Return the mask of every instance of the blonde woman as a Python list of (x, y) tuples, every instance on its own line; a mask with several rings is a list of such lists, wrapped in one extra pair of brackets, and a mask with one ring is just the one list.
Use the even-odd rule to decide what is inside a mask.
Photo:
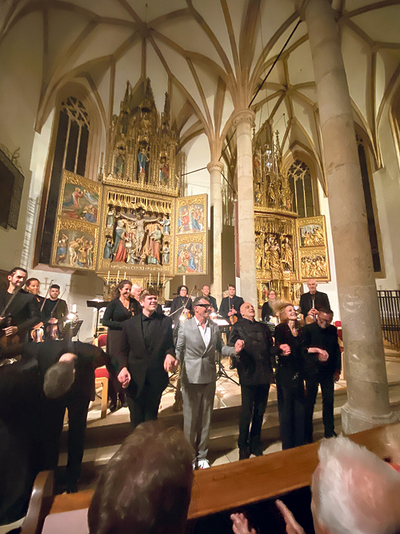
[(303, 362), (299, 338), (299, 324), (297, 320), (297, 314), (292, 304), (288, 303), (281, 303), (277, 309), (277, 314), (281, 321), (275, 329), (275, 345), (278, 350), (277, 355), (277, 367), (276, 378), (282, 449), (288, 449), (305, 444), (305, 416), (304, 407), (305, 400), (304, 395)]

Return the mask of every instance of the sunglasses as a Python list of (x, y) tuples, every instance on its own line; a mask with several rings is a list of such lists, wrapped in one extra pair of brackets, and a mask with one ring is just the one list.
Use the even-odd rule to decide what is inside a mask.
[(211, 307), (211, 305), (205, 304), (197, 304), (196, 307), (198, 306), (201, 307), (208, 309), (212, 308)]

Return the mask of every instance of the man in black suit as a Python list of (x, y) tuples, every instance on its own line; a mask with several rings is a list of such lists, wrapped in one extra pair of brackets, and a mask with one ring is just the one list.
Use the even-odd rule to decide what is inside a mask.
[(321, 386), (323, 405), (324, 436), (328, 438), (336, 436), (334, 429), (334, 382), (338, 382), (341, 371), (341, 355), (336, 328), (330, 324), (332, 320), (333, 312), (328, 309), (322, 309), (317, 312), (316, 321), (305, 326), (302, 330), (300, 340), (304, 356), (304, 370), (306, 385), (305, 414), (305, 438), (307, 443), (313, 443), (313, 413), (319, 385)]
[(236, 320), (241, 318), (240, 310), (241, 306), (244, 302), (243, 298), (236, 295), (236, 290), (235, 285), (229, 284), (228, 289), (228, 296), (222, 299), (219, 311), (220, 314), (233, 324)]
[(143, 291), (140, 296), (140, 303), (142, 307), (142, 314), (135, 316), (123, 323), (121, 349), (117, 356), (118, 368), (118, 379), (127, 392), (127, 401), (130, 412), (131, 422), (134, 427), (145, 421), (156, 420), (162, 393), (168, 384), (168, 372), (175, 370), (177, 363), (174, 346), (171, 319), (156, 312), (157, 304), (157, 296), (154, 289), (150, 288)]
[(54, 318), (58, 320), (58, 323), (62, 329), (65, 321), (68, 314), (68, 308), (67, 304), (65, 300), (59, 298), (60, 294), (60, 286), (57, 284), (51, 284), (49, 291), (49, 296), (46, 300), (43, 309), (42, 315), (45, 323), (47, 323), (50, 318)]
[[(307, 281), (307, 286), (310, 292), (301, 295), (300, 302), (300, 307), (303, 318), (306, 323), (309, 323), (315, 321), (318, 309), (322, 308), (326, 309), (330, 309), (329, 297), (325, 293), (317, 291), (317, 283), (315, 279), (311, 279)], [(307, 316), (310, 320), (306, 321)]]
[[(25, 341), (28, 331), (35, 325), (40, 322), (39, 306), (33, 295), (21, 289), (25, 283), (27, 276), (27, 271), (20, 267), (15, 267), (10, 272), (7, 278), (9, 283), (7, 290), (0, 290), (0, 338), (5, 336), (11, 340), (17, 334), (21, 342)], [(14, 294), (15, 290), (18, 293)]]

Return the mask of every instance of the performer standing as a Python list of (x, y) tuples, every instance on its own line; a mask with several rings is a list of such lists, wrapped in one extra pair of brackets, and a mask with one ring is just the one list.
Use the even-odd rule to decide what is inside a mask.
[(40, 322), (39, 312), (39, 308), (36, 301), (32, 295), (22, 289), (27, 277), (27, 271), (19, 267), (14, 267), (8, 275), (8, 289), (0, 291), (0, 337), (7, 337), (7, 343), (17, 336), (21, 342), (25, 340), (28, 331), (36, 324)]
[(207, 457), (208, 449), (208, 443), (216, 380), (215, 351), (222, 351), (223, 355), (228, 356), (235, 354), (234, 350), (222, 345), (218, 326), (209, 320), (211, 305), (205, 297), (197, 297), (194, 301), (194, 318), (184, 322), (179, 329), (176, 349), (178, 358), (181, 363), (181, 379), (183, 403), (184, 432), (185, 436), (195, 449), (196, 456), (194, 466), (202, 469), (210, 467)]
[(62, 330), (66, 317), (68, 314), (68, 308), (67, 304), (65, 300), (59, 298), (60, 294), (60, 286), (57, 284), (51, 284), (49, 291), (49, 297), (47, 298), (42, 310), (43, 320), (45, 324), (52, 318), (57, 319), (59, 325), (61, 330)]
[[(40, 287), (40, 281), (36, 278), (32, 277), (27, 280), (25, 285), (26, 289), (29, 293), (33, 295), (38, 305), (40, 314), (42, 313), (42, 308), (45, 302), (45, 298), (39, 295)], [(36, 341), (42, 341), (44, 336), (44, 330), (42, 321), (41, 321), (33, 327), (29, 332), (29, 339), (32, 339)]]
[(276, 326), (274, 334), (276, 346), (279, 350), (277, 357), (277, 368), (276, 377), (278, 404), (282, 449), (292, 448), (305, 444), (305, 408), (304, 385), (304, 359), (301, 352), (300, 344), (299, 326), (296, 311), (291, 303), (282, 303), (278, 311), (281, 323)]
[(229, 337), (228, 345), (237, 347), (236, 343), (240, 341), (242, 348), (236, 361), (241, 389), (242, 403), (240, 416), (238, 445), (239, 449), (239, 459), (249, 458), (251, 454), (262, 457), (261, 434), (262, 422), (267, 403), (270, 385), (273, 380), (271, 360), (271, 351), (273, 344), (269, 328), (266, 324), (255, 321), (255, 311), (252, 303), (243, 303), (240, 309), (242, 318), (232, 327)]
[[(107, 335), (107, 343), (106, 347), (107, 353), (111, 355), (115, 366), (117, 366), (117, 356), (121, 348), (122, 334), (122, 329), (124, 322), (133, 317), (141, 314), (141, 307), (139, 303), (135, 298), (131, 297), (132, 283), (128, 280), (122, 280), (117, 287), (114, 299), (109, 302), (103, 316), (102, 324), (108, 328)], [(122, 406), (126, 406), (125, 395), (118, 380), (109, 381), (110, 411), (117, 411), (117, 395), (118, 393)]]
[(202, 288), (202, 296), (203, 296), (208, 300), (209, 300), (211, 307), (211, 312), (213, 313), (217, 313), (218, 312), (218, 308), (216, 300), (210, 293), (210, 286), (209, 286), (205, 284)]
[(193, 312), (193, 304), (191, 299), (188, 293), (188, 286), (184, 285), (179, 286), (177, 291), (178, 295), (173, 299), (170, 310), (170, 313), (175, 329), (181, 316), (184, 315), (186, 318), (189, 314), (191, 316)]
[(327, 294), (317, 291), (318, 283), (313, 279), (309, 279), (307, 282), (307, 286), (310, 292), (301, 295), (300, 302), (300, 307), (304, 322), (309, 323), (315, 321), (317, 313), (317, 309), (324, 308), (330, 310), (330, 303)]
[(334, 428), (334, 382), (339, 380), (341, 369), (341, 356), (336, 327), (331, 325), (333, 313), (330, 309), (320, 309), (316, 317), (316, 321), (304, 327), (301, 336), (301, 343), (305, 359), (306, 400), (305, 409), (305, 436), (307, 444), (313, 442), (313, 413), (319, 385), (321, 386), (323, 403), (323, 410), (324, 436), (328, 438), (336, 435)]
[(177, 364), (172, 334), (171, 319), (156, 312), (157, 304), (157, 297), (156, 292), (152, 287), (141, 292), (140, 303), (142, 307), (142, 313), (124, 322), (122, 330), (122, 338), (121, 349), (117, 357), (118, 363), (118, 380), (126, 390), (127, 396), (127, 401), (130, 412), (131, 423), (135, 427), (142, 422), (150, 420), (156, 420), (162, 393), (168, 384), (168, 372), (175, 370)]
[(241, 318), (240, 309), (244, 302), (243, 298), (236, 295), (236, 290), (235, 285), (229, 284), (228, 289), (228, 296), (222, 299), (219, 311), (220, 314), (233, 324), (239, 319)]
[(266, 290), (268, 298), (268, 300), (263, 304), (262, 309), (261, 315), (262, 319), (263, 322), (267, 322), (271, 319), (270, 318), (275, 316), (274, 307), (276, 304), (276, 294), (275, 290), (271, 289), (270, 291)]

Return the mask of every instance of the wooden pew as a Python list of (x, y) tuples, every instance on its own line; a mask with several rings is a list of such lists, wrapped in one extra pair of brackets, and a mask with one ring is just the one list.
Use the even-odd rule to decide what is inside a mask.
[[(219, 466), (195, 472), (190, 506), (188, 516), (188, 532), (203, 532), (202, 528), (196, 528), (200, 520), (223, 513), (225, 523), (231, 511), (270, 501), (272, 506), (275, 499), (284, 495), (295, 496), (293, 503), (299, 498), (309, 500), (309, 490), (312, 474), (318, 464), (318, 452), (319, 442), (305, 446)], [(400, 422), (390, 425), (376, 428), (348, 436), (355, 442), (365, 446), (380, 457), (400, 464)], [(94, 490), (87, 490), (72, 494), (55, 495), (50, 511), (53, 514), (89, 508)], [(309, 502), (302, 505), (308, 508), (309, 518)]]

